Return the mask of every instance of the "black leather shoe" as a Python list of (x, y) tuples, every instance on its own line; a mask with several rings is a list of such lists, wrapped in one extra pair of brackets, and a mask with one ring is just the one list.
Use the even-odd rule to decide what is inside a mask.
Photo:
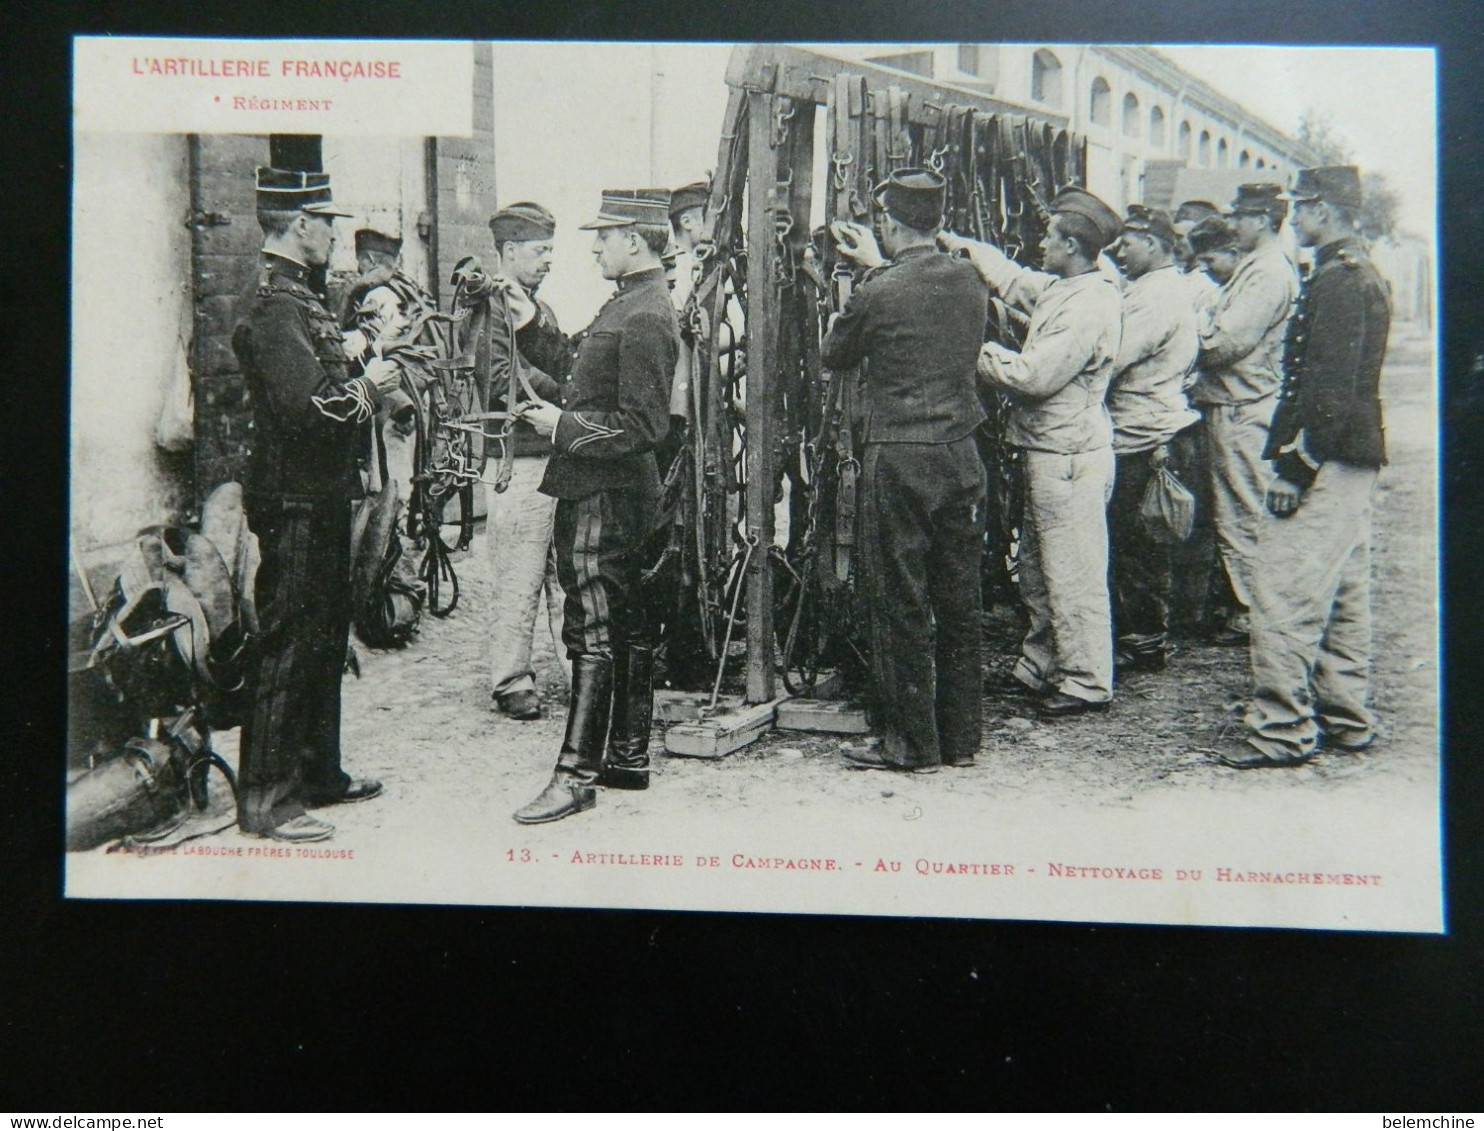
[(1301, 765), (1308, 761), (1310, 756), (1279, 757), (1270, 754), (1248, 742), (1243, 740), (1220, 747), (1215, 752), (1217, 760), (1229, 767), (1239, 769), (1274, 768), (1285, 768)]
[(368, 800), (379, 796), (383, 791), (382, 783), (374, 779), (359, 779), (351, 781), (343, 793), (332, 795), (307, 793), (303, 802), (306, 807), (319, 808)]
[(1108, 701), (1090, 701), (1060, 692), (1053, 692), (1039, 702), (1038, 709), (1044, 715), (1050, 718), (1063, 718), (1085, 713), (1107, 710)]
[(1039, 691), (1023, 683), (1012, 674), (1004, 672), (996, 672), (988, 675), (984, 680), (984, 689), (986, 694), (1030, 700), (1041, 700), (1051, 693), (1048, 691)]
[(287, 843), (307, 843), (326, 840), (332, 837), (335, 831), (335, 826), (305, 813), (290, 819), (274, 827), (249, 834), (259, 837)]
[(534, 690), (527, 689), (494, 696), (495, 702), (500, 711), (510, 718), (520, 721), (530, 721), (542, 718), (542, 712), (537, 694)]
[(1115, 654), (1114, 666), (1116, 674), (1129, 674), (1137, 672), (1154, 672), (1166, 670), (1167, 658), (1165, 652), (1140, 652), (1128, 649), (1119, 649)]
[(1373, 731), (1360, 732), (1359, 738), (1352, 739), (1349, 732), (1343, 735), (1336, 733), (1327, 734), (1323, 740), (1323, 745), (1330, 749), (1349, 754), (1357, 754), (1372, 748), (1378, 735)]
[(938, 766), (921, 766), (917, 767), (900, 765), (887, 761), (877, 748), (848, 747), (841, 751), (849, 769), (858, 770), (884, 770), (902, 773), (929, 774), (938, 772)]
[(596, 803), (596, 791), (595, 787), (575, 784), (559, 773), (554, 775), (541, 794), (514, 814), (514, 821), (523, 824), (547, 823), (594, 808)]

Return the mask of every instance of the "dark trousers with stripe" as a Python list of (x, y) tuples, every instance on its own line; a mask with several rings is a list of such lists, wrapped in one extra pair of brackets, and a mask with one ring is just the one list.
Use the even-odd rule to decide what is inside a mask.
[(927, 766), (971, 760), (979, 746), (982, 711), (980, 562), (983, 548), (986, 490), (985, 473), (972, 435), (947, 444), (883, 443), (867, 445), (863, 473), (862, 549), (875, 685), (871, 713), (873, 724), (884, 733), (883, 757), (901, 766)]
[(1113, 493), (1108, 508), (1112, 611), (1116, 643), (1134, 658), (1163, 661), (1167, 641), (1169, 613), (1173, 584), (1172, 547), (1151, 537), (1141, 517), (1142, 500), (1155, 471), (1152, 451), (1117, 454)]
[(592, 655), (612, 658), (618, 648), (650, 643), (649, 616), (639, 588), (646, 541), (653, 527), (656, 501), (650, 489), (604, 489), (580, 499), (559, 499), (556, 508), (553, 537), (558, 575), (565, 594), (563, 640), (569, 657)]
[(345, 500), (293, 500), (262, 498), (249, 500), (249, 524), (259, 539), (262, 560), (254, 589), (261, 631), (251, 690), (252, 704), (241, 732), (239, 824), (247, 832), (262, 832), (302, 813), (305, 795), (334, 796), (351, 782), (340, 766), (341, 687), (351, 622), (349, 571), (351, 504)]

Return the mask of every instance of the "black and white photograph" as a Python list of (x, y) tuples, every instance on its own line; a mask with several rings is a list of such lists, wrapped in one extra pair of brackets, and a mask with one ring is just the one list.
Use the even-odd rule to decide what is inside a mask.
[(1446, 929), (1441, 838), (1436, 56), (1431, 48), (1002, 43), (628, 43), (79, 37), (74, 44), (66, 897), (706, 910), (1439, 933)]

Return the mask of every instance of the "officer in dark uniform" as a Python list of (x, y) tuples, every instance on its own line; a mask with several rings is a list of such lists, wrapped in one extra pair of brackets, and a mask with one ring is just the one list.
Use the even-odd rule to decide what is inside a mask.
[(604, 191), (599, 217), (582, 228), (596, 232), (593, 251), (604, 277), (615, 281), (619, 289), (574, 341), (577, 350), (563, 408), (540, 400), (521, 409), (523, 418), (552, 440), (554, 450), (540, 489), (558, 500), (553, 541), (565, 599), (564, 643), (572, 663), (572, 689), (565, 737), (554, 774), (541, 794), (514, 815), (524, 825), (553, 821), (594, 807), (597, 785), (629, 789), (648, 788), (653, 652), (646, 610), (639, 592), (643, 544), (656, 525), (660, 486), (654, 451), (667, 435), (670, 386), (680, 349), (678, 325), (663, 275), (661, 257), (669, 240), (668, 189)]
[(1240, 768), (1295, 765), (1308, 760), (1319, 746), (1354, 753), (1374, 743), (1376, 720), (1367, 700), (1371, 644), (1370, 555), (1372, 500), (1385, 453), (1379, 385), (1391, 318), (1387, 290), (1356, 231), (1362, 199), (1359, 171), (1352, 165), (1301, 170), (1289, 198), (1295, 203), (1291, 223), (1301, 245), (1315, 249), (1314, 268), (1304, 284), (1286, 342), (1283, 383), (1264, 452), (1276, 475), (1265, 494), (1269, 516), (1259, 529), (1252, 617), (1253, 696), (1246, 711), (1247, 738), (1219, 754), (1224, 763)]
[(334, 240), (333, 217), (348, 215), (333, 207), (328, 174), (259, 168), (257, 180), (257, 216), (264, 233), (263, 258), (256, 286), (241, 299), (232, 343), (251, 396), (254, 429), (246, 501), (250, 525), (260, 540), (262, 559), (255, 592), (261, 625), (260, 654), (252, 684), (253, 704), (241, 734), (239, 825), (245, 833), (296, 843), (332, 836), (333, 826), (306, 813), (306, 808), (367, 799), (381, 793), (380, 782), (351, 779), (340, 766), (340, 684), (348, 646), (351, 502), (364, 494), (358, 462), (367, 425), (401, 377), (395, 365), (377, 358), (368, 363), (362, 376), (351, 378), (340, 328), (309, 281), (327, 263)]
[(869, 228), (840, 222), (833, 227), (842, 254), (867, 267), (883, 267), (857, 289), (822, 343), (821, 361), (836, 371), (865, 362), (862, 555), (874, 668), (873, 722), (885, 735), (880, 749), (846, 753), (854, 767), (907, 770), (971, 764), (979, 745), (982, 691), (980, 657), (980, 573), (986, 497), (985, 474), (972, 433), (985, 417), (976, 390), (976, 367), (988, 310), (989, 289), (969, 262), (939, 252), (934, 239), (942, 224), (946, 185), (941, 175), (921, 169), (901, 169), (878, 189), (886, 263)]

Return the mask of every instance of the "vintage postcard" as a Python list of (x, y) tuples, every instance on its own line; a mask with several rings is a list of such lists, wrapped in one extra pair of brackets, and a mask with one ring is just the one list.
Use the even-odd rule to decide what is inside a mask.
[(1435, 54), (1427, 49), (1071, 44), (739, 44), (147, 39), (75, 39), (67, 896), (647, 908), (1440, 932), (1447, 929), (1441, 839)]

